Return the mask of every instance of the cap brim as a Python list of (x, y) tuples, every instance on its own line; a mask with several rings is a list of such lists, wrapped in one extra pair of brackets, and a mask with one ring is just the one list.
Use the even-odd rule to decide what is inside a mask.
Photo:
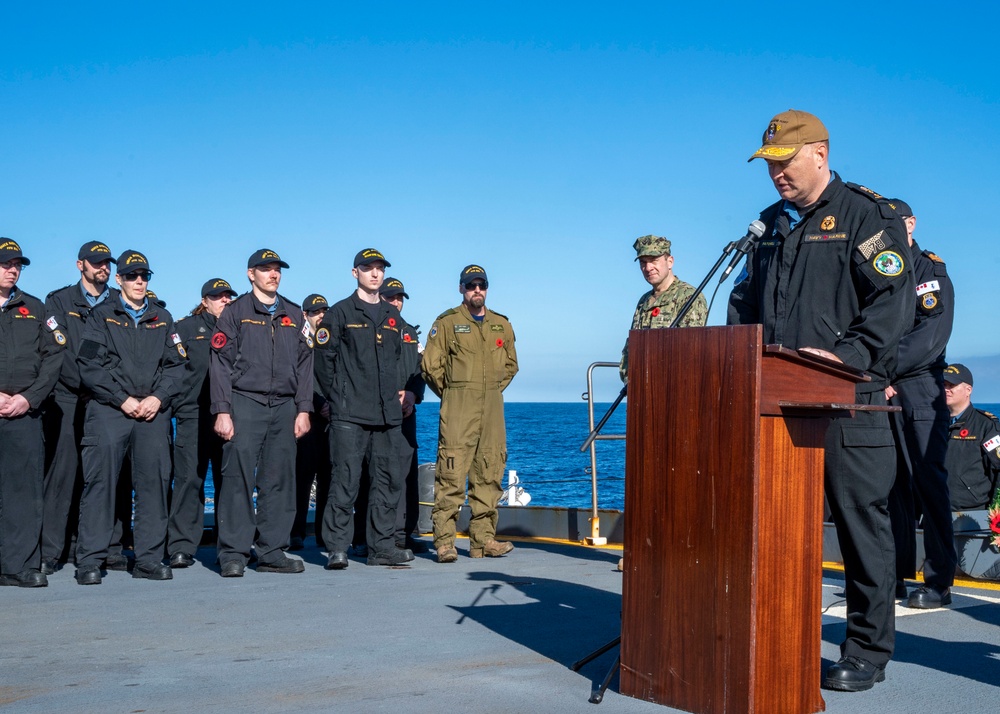
[(282, 269), (287, 269), (291, 267), (285, 261), (279, 260), (265, 260), (260, 262), (255, 263), (249, 267), (256, 268), (265, 265), (274, 263), (279, 265)]
[(217, 289), (206, 292), (202, 297), (211, 297), (218, 296), (224, 294), (228, 294), (234, 297), (238, 295), (235, 290), (229, 289)]
[(804, 144), (798, 145), (785, 145), (781, 146), (775, 145), (764, 145), (753, 154), (747, 161), (748, 163), (757, 158), (762, 158), (766, 160), (781, 161), (789, 160), (803, 148)]
[(122, 275), (126, 275), (137, 272), (148, 272), (151, 276), (155, 273), (147, 266), (133, 266), (126, 270), (119, 270), (116, 274)]
[(375, 262), (382, 262), (385, 268), (391, 267), (391, 263), (383, 258), (373, 258), (357, 263), (354, 267), (356, 268), (365, 265), (369, 265)]

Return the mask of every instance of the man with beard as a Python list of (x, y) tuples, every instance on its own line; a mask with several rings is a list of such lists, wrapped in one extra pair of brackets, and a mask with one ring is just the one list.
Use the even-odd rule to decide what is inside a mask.
[[(80, 446), (88, 392), (81, 382), (76, 359), (80, 347), (83, 330), (92, 311), (108, 299), (117, 297), (118, 291), (108, 285), (114, 260), (107, 245), (99, 241), (90, 241), (81, 246), (76, 263), (81, 278), (78, 282), (50, 293), (46, 299), (46, 311), (49, 318), (54, 319), (68, 338), (58, 383), (43, 407), (46, 442), (46, 462), (42, 540), (42, 572), (52, 574), (70, 557), (69, 546), (76, 529), (82, 476), (80, 469)], [(131, 478), (126, 465), (124, 477), (120, 479), (119, 498), (113, 543), (104, 565), (109, 570), (126, 570), (129, 561), (121, 552), (121, 537), (131, 522)]]
[(173, 410), (176, 422), (173, 449), (173, 481), (169, 520), (167, 549), (171, 568), (185, 568), (194, 564), (194, 555), (200, 544), (204, 525), (205, 481), (210, 463), (216, 492), (221, 488), (222, 441), (215, 432), (211, 411), (210, 382), (208, 378), (211, 340), (217, 321), (223, 310), (237, 294), (225, 279), (213, 278), (205, 283), (201, 290), (201, 300), (189, 316), (177, 321), (176, 328), (187, 355), (184, 377)]
[(468, 482), (470, 558), (499, 557), (514, 550), (512, 543), (496, 540), (497, 507), (502, 491), (501, 484), (506, 462), (506, 438), (502, 393), (518, 371), (514, 331), (506, 317), (485, 307), (488, 285), (486, 270), (477, 265), (469, 265), (461, 271), (458, 288), (464, 299), (460, 305), (441, 314), (430, 331), (421, 364), (424, 380), (441, 399), (438, 449), (435, 482), (435, 503), (432, 513), (436, 554), (438, 563), (456, 562), (458, 555), (455, 547), (456, 523)]
[[(298, 306), (278, 294), (283, 269), (289, 267), (273, 250), (261, 249), (249, 256), (247, 274), (252, 289), (232, 302), (221, 314), (211, 341), (210, 377), (211, 411), (215, 416), (215, 432), (224, 440), (221, 491), (215, 496), (218, 531), (218, 557), (222, 577), (243, 577), (253, 546), (258, 559), (257, 572), (303, 573), (303, 562), (284, 555), (295, 513), (295, 465), (296, 440), (308, 432), (313, 401), (313, 347)], [(254, 489), (258, 499), (254, 508)]]

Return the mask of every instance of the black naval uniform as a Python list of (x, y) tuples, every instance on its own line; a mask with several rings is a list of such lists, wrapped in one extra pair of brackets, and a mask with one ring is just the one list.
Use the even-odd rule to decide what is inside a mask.
[[(395, 542), (400, 548), (407, 547), (407, 540), (413, 537), (419, 517), (418, 449), (416, 426), (416, 408), (412, 413), (404, 418), (401, 425), (400, 466), (404, 479), (400, 494), (395, 524)], [(400, 363), (401, 372), (400, 379), (404, 385), (403, 389), (414, 394), (415, 404), (422, 403), (426, 386), (420, 371), (420, 359), (418, 326), (411, 326), (403, 320), (402, 325), (402, 349)], [(371, 487), (367, 464), (364, 468), (355, 507), (353, 544), (367, 544), (368, 489)]]
[[(884, 200), (864, 188), (843, 182), (835, 173), (817, 203), (801, 212), (801, 219), (793, 228), (781, 200), (760, 214), (766, 228), (729, 300), (729, 324), (762, 323), (765, 341), (793, 348), (813, 347), (833, 352), (848, 366), (867, 371), (873, 381), (857, 385), (856, 399), (859, 404), (885, 406), (884, 390), (893, 375), (898, 342), (911, 320), (914, 284), (903, 223)], [(887, 413), (858, 411), (854, 418), (834, 418), (826, 434), (825, 486), (845, 565), (848, 618), (846, 641), (841, 645), (842, 656), (855, 656), (883, 668), (894, 649), (894, 605), (895, 561), (887, 501), (895, 474), (894, 444)]]
[[(59, 380), (44, 406), (47, 465), (44, 486), (44, 508), (42, 538), (42, 557), (44, 561), (61, 561), (69, 557), (68, 549), (78, 514), (79, 491), (82, 484), (79, 444), (82, 438), (88, 391), (82, 386), (76, 359), (86, 321), (93, 310), (83, 292), (82, 284), (78, 282), (50, 293), (45, 302), (47, 315), (56, 321), (68, 340), (67, 348), (64, 352)], [(117, 299), (118, 291), (108, 287), (101, 302)]]
[[(87, 406), (82, 449), (84, 484), (81, 500), (77, 556), (77, 567), (99, 566), (106, 558), (113, 533), (116, 488), (124, 457), (129, 456), (135, 497), (135, 552), (137, 566), (148, 569), (161, 565), (166, 544), (170, 474), (170, 404), (178, 392), (183, 374), (184, 351), (169, 312), (148, 300), (137, 324), (126, 310), (119, 294), (94, 308), (84, 329), (77, 359), (82, 384), (93, 394)], [(161, 401), (159, 413), (150, 421), (132, 419), (120, 409), (129, 396), (140, 399), (153, 395)]]
[(891, 421), (897, 443), (897, 472), (889, 502), (896, 553), (896, 581), (915, 577), (916, 538), (915, 491), (921, 505), (926, 560), (923, 566), (923, 577), (926, 585), (941, 593), (952, 585), (957, 562), (948, 492), (948, 475), (945, 469), (949, 415), (944, 395), (943, 371), (946, 366), (945, 349), (952, 330), (954, 315), (954, 290), (943, 261), (931, 252), (923, 251), (914, 241), (909, 252), (916, 283), (915, 313), (911, 329), (900, 340), (896, 378), (892, 381), (897, 393), (888, 403), (902, 408), (902, 412), (891, 414)]
[(330, 473), (329, 439), (328, 430), (329, 421), (320, 413), (326, 401), (318, 393), (314, 393), (313, 411), (310, 416), (311, 426), (310, 431), (298, 440), (296, 456), (296, 513), (291, 532), (291, 538), (306, 539), (308, 509), (313, 483), (316, 484), (315, 514), (314, 531), (317, 546), (321, 548), (325, 546), (322, 536), (322, 517), (328, 500)]
[[(402, 548), (407, 538), (411, 538), (416, 530), (419, 517), (419, 497), (416, 410), (415, 406), (413, 412), (402, 420), (401, 430), (404, 442), (401, 454), (402, 472), (405, 476), (396, 519), (396, 541)], [(404, 390), (414, 393), (415, 405), (422, 403), (426, 386), (421, 373), (418, 328), (404, 322), (401, 364), (401, 375), (404, 382)]]
[[(250, 291), (234, 300), (223, 310), (213, 335), (210, 368), (211, 412), (231, 414), (235, 435), (223, 445), (223, 482), (216, 494), (219, 564), (239, 562), (246, 566), (253, 545), (260, 565), (282, 563), (295, 513), (295, 467), (296, 445), (293, 427), (298, 413), (311, 413), (313, 392), (312, 341), (303, 327), (302, 310), (278, 294), (273, 315)], [(256, 486), (258, 492), (256, 514), (252, 495)]]
[(947, 471), (952, 510), (957, 511), (987, 509), (1000, 482), (1000, 421), (992, 413), (980, 410), (971, 405), (949, 425), (949, 438), (945, 464)]
[(170, 556), (180, 553), (193, 557), (200, 544), (204, 527), (205, 480), (210, 464), (212, 469), (213, 483), (218, 493), (221, 480), (223, 440), (215, 433), (208, 377), (212, 335), (215, 331), (216, 319), (208, 310), (183, 318), (176, 323), (176, 330), (187, 353), (187, 358), (179, 395), (174, 403), (175, 431), (173, 450), (173, 485), (171, 494), (167, 551)]
[(58, 379), (66, 336), (51, 320), (47, 324), (45, 307), (41, 301), (14, 286), (9, 299), (0, 309), (0, 391), (10, 396), (21, 395), (28, 401), (29, 411), (16, 418), (0, 418), (0, 575), (13, 576), (28, 570), (39, 570), (41, 565), (40, 536), (42, 527), (44, 450), (40, 406)]
[(368, 462), (371, 483), (368, 507), (367, 543), (375, 555), (395, 551), (394, 527), (403, 479), (400, 463), (402, 410), (398, 394), (407, 382), (400, 375), (403, 320), (395, 307), (384, 301), (374, 304), (365, 303), (355, 293), (328, 309), (316, 333), (316, 376), (319, 389), (330, 405), (330, 434), (331, 478), (329, 499), (323, 521), (323, 541), (332, 552), (346, 552), (352, 534), (352, 513), (358, 493), (364, 461)]

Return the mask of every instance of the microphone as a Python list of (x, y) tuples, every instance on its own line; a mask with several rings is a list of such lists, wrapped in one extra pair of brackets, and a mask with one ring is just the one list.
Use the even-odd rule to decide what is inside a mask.
[(720, 285), (735, 268), (742, 257), (746, 255), (752, 250), (756, 243), (762, 236), (766, 227), (760, 220), (755, 220), (749, 225), (747, 234), (735, 244), (735, 254), (720, 278)]

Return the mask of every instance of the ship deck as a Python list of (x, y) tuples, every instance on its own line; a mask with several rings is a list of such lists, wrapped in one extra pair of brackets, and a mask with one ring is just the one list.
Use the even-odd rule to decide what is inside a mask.
[[(671, 712), (676, 710), (620, 695), (617, 675), (601, 705), (588, 704), (591, 687), (611, 667), (616, 651), (609, 652), (575, 673), (571, 663), (619, 634), (622, 576), (615, 568), (621, 549), (587, 547), (537, 539), (516, 540), (516, 550), (506, 558), (477, 560), (467, 558), (468, 540), (459, 539), (460, 562), (444, 566), (421, 554), (409, 568), (369, 567), (355, 558), (345, 571), (324, 571), (325, 556), (310, 539), (302, 552), (307, 571), (294, 575), (256, 573), (251, 567), (243, 579), (221, 579), (211, 546), (200, 549), (195, 567), (176, 571), (171, 582), (134, 581), (126, 573), (110, 572), (101, 586), (77, 586), (70, 566), (51, 576), (46, 590), (1, 589), (0, 628), (5, 644), (0, 655), (0, 707), (9, 712), (343, 711), (348, 712)], [(828, 712), (959, 711), (989, 710), (1000, 697), (1000, 589), (965, 581), (956, 588), (953, 607), (932, 612), (897, 608), (897, 651), (884, 682), (865, 694), (823, 692)], [(844, 628), (843, 580), (833, 568), (824, 571), (823, 666), (835, 660)]]

